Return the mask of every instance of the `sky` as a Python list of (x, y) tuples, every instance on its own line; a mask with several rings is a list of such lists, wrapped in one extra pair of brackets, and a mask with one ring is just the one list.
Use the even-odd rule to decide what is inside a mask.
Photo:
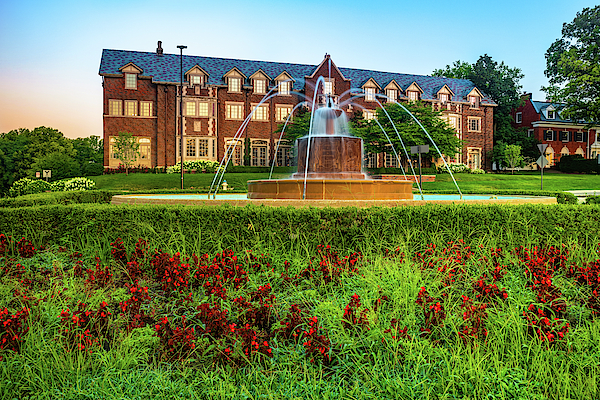
[(572, 21), (578, 11), (597, 5), (587, 0), (509, 0), (499, 1), (449, 0), (337, 1), (233, 0), (217, 2), (178, 0), (174, 1), (0, 0), (0, 133), (20, 128), (53, 127), (71, 138), (102, 135), (102, 79), (98, 74), (102, 48), (154, 52), (160, 39), (165, 53), (179, 53), (176, 45), (188, 45), (185, 54), (193, 55), (319, 65), (326, 52), (339, 67), (355, 68), (424, 75), (459, 60), (474, 63), (481, 55), (488, 54), (496, 61), (521, 69), (525, 76), (522, 80), (523, 91), (533, 93), (534, 100), (545, 100), (540, 88), (548, 83), (544, 75), (546, 50), (560, 36), (563, 23)]

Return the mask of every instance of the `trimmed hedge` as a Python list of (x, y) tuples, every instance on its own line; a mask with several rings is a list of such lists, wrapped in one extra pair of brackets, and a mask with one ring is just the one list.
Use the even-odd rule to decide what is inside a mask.
[(61, 244), (82, 243), (99, 238), (114, 240), (119, 237), (131, 244), (141, 237), (156, 243), (176, 242), (180, 245), (211, 252), (226, 247), (240, 250), (264, 247), (285, 251), (291, 248), (328, 244), (336, 247), (367, 250), (393, 246), (405, 241), (416, 246), (423, 246), (432, 241), (472, 240), (493, 238), (498, 245), (511, 246), (525, 243), (548, 244), (567, 243), (572, 240), (597, 242), (600, 238), (600, 207), (595, 205), (588, 206), (556, 205), (427, 205), (418, 207), (374, 208), (329, 208), (248, 206), (244, 207), (218, 206), (129, 205), (117, 206), (96, 204), (67, 206), (61, 205), (0, 209), (0, 232), (17, 237), (25, 236), (41, 244)]
[(590, 173), (595, 174), (600, 173), (600, 165), (596, 158), (590, 159), (585, 159), (580, 155), (566, 155), (561, 157), (559, 164), (559, 170), (563, 172), (570, 173)]
[(40, 193), (21, 196), (14, 198), (0, 198), (0, 208), (30, 207), (35, 206), (61, 204), (98, 203), (110, 203), (113, 193), (105, 190), (92, 190), (88, 191), (76, 191), (56, 192)]

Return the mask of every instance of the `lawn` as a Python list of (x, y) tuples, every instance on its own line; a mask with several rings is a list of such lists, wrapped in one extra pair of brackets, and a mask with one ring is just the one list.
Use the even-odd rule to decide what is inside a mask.
[[(521, 173), (516, 175), (504, 174), (456, 174), (455, 177), (459, 186), (464, 193), (481, 192), (497, 190), (515, 190), (536, 192), (540, 190), (540, 175), (533, 173)], [(138, 191), (156, 189), (179, 189), (181, 184), (181, 176), (177, 174), (146, 174), (136, 173), (127, 175), (123, 174), (106, 175), (91, 177), (96, 183), (98, 189)], [(544, 178), (544, 191), (557, 191), (591, 189), (600, 190), (600, 175), (545, 173)], [(230, 187), (237, 191), (247, 191), (246, 180), (267, 179), (268, 173), (226, 173), (224, 178)], [(196, 188), (202, 192), (207, 192), (214, 178), (214, 174), (185, 174), (184, 179), (185, 188)], [(438, 174), (435, 182), (423, 182), (423, 189), (429, 191), (456, 191), (456, 188), (449, 174)], [(290, 174), (273, 174), (274, 179), (286, 178)]]

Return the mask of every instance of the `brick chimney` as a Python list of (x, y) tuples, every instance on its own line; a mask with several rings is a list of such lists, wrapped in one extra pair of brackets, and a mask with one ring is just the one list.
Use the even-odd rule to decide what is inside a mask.
[(162, 56), (163, 54), (162, 41), (158, 41), (158, 46), (156, 50), (157, 55)]

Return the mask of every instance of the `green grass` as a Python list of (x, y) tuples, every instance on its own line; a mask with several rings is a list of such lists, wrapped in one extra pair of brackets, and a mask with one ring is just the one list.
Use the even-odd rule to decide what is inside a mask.
[[(96, 189), (127, 191), (139, 191), (155, 189), (179, 189), (181, 186), (181, 174), (150, 174), (136, 173), (127, 175), (123, 174), (115, 174), (90, 177), (96, 184)], [(247, 186), (246, 182), (249, 180), (268, 179), (269, 173), (226, 173), (224, 178), (227, 182), (231, 190), (247, 192)], [(186, 189), (194, 188), (207, 193), (215, 175), (207, 173), (201, 173), (197, 174), (184, 174), (184, 185)], [(277, 174), (273, 173), (273, 178), (278, 179), (290, 176), (287, 174)]]
[[(508, 244), (502, 262), (509, 271), (500, 284), (509, 292), (508, 300), (488, 307), (488, 340), (467, 344), (458, 339), (457, 332), (462, 325), (461, 294), (472, 295), (470, 280), (445, 289), (441, 283), (444, 276), (435, 269), (421, 270), (412, 259), (415, 252), (425, 250), (427, 243), (418, 231), (407, 237), (401, 234), (384, 244), (375, 234), (356, 249), (337, 248), (342, 256), (359, 249), (365, 255), (358, 274), (344, 274), (340, 286), (324, 285), (318, 280), (305, 279), (297, 286), (285, 284), (281, 278), (284, 259), (291, 262), (290, 274), (301, 272), (315, 255), (315, 238), (301, 237), (289, 243), (286, 250), (274, 249), (267, 243), (252, 250), (267, 253), (273, 269), (263, 268), (251, 273), (247, 287), (232, 291), (223, 303), (233, 320), (238, 316), (230, 300), (269, 282), (277, 299), (275, 308), (279, 321), (291, 303), (304, 304), (324, 325), (335, 348), (334, 363), (330, 366), (310, 362), (302, 346), (279, 340), (274, 341), (274, 357), (236, 368), (213, 366), (206, 347), (200, 347), (183, 362), (165, 362), (151, 327), (140, 328), (127, 335), (122, 330), (124, 322), (119, 316), (118, 302), (125, 300), (123, 268), (111, 260), (108, 238), (83, 238), (71, 248), (84, 252), (85, 268), (94, 268), (96, 255), (114, 272), (114, 281), (107, 289), (91, 289), (82, 278), (73, 277), (73, 262), (54, 248), (29, 259), (19, 259), (34, 283), (27, 295), (44, 300), (32, 308), (29, 333), (19, 354), (4, 353), (5, 359), (0, 362), (0, 399), (142, 399), (149, 398), (172, 399), (386, 399), (598, 399), (600, 371), (600, 326), (580, 300), (588, 294), (561, 273), (553, 280), (565, 295), (572, 327), (565, 342), (552, 347), (529, 335), (522, 314), (527, 305), (535, 301), (535, 295), (526, 285), (523, 267), (509, 250), (513, 246), (530, 245), (526, 239)], [(107, 348), (90, 354), (74, 350), (66, 353), (57, 315), (68, 306), (73, 310), (79, 300), (95, 305), (103, 300), (107, 301), (114, 316), (113, 335)], [(434, 298), (447, 293), (444, 303), (448, 315), (445, 325), (430, 339), (418, 337), (424, 316), (415, 302), (420, 286), (426, 286)], [(152, 268), (146, 266), (147, 276), (141, 283), (149, 286), (153, 301), (147, 309), (154, 311), (156, 320), (164, 316), (174, 319), (192, 312), (197, 304), (208, 301), (200, 287), (193, 289), (193, 304), (175, 307), (175, 299), (166, 297), (152, 277)], [(347, 303), (354, 293), (359, 295), (370, 322), (370, 330), (354, 333), (344, 329), (341, 318)], [(465, 265), (470, 279), (478, 276), (487, 268), (480, 259), (499, 243), (491, 234), (470, 239), (476, 255)], [(26, 290), (16, 279), (5, 275), (0, 278), (0, 308), (19, 309), (24, 302), (13, 290)], [(173, 234), (151, 242), (150, 247), (188, 255), (201, 252), (205, 244), (183, 248), (180, 236)], [(578, 265), (598, 258), (596, 243), (573, 243), (568, 243), (570, 261)], [(400, 319), (400, 326), (408, 326), (411, 338), (394, 341), (385, 332), (392, 318)], [(397, 247), (406, 253), (404, 259), (384, 258), (381, 249)], [(374, 312), (375, 301), (382, 293), (390, 298), (390, 304)], [(440, 237), (452, 237), (452, 228), (446, 227)], [(235, 248), (242, 260), (245, 248)], [(441, 248), (446, 244), (440, 239), (435, 243)]]
[[(456, 174), (455, 177), (461, 190), (466, 193), (500, 190), (514, 190), (535, 192), (540, 190), (540, 173), (520, 173), (515, 175), (505, 174)], [(127, 191), (138, 191), (158, 189), (178, 189), (181, 185), (181, 176), (177, 174), (145, 174), (137, 173), (127, 175), (119, 174), (91, 177), (96, 183), (96, 189)], [(557, 191), (591, 189), (600, 189), (600, 175), (545, 173), (544, 178), (544, 191)], [(268, 179), (268, 173), (226, 173), (224, 178), (235, 191), (247, 191), (246, 180)], [(185, 174), (184, 179), (185, 189), (193, 188), (203, 192), (207, 192), (214, 178), (214, 174)], [(438, 174), (435, 182), (423, 182), (423, 189), (427, 191), (446, 191), (455, 192), (456, 188), (449, 174)], [(286, 178), (290, 174), (273, 174), (274, 179)]]

